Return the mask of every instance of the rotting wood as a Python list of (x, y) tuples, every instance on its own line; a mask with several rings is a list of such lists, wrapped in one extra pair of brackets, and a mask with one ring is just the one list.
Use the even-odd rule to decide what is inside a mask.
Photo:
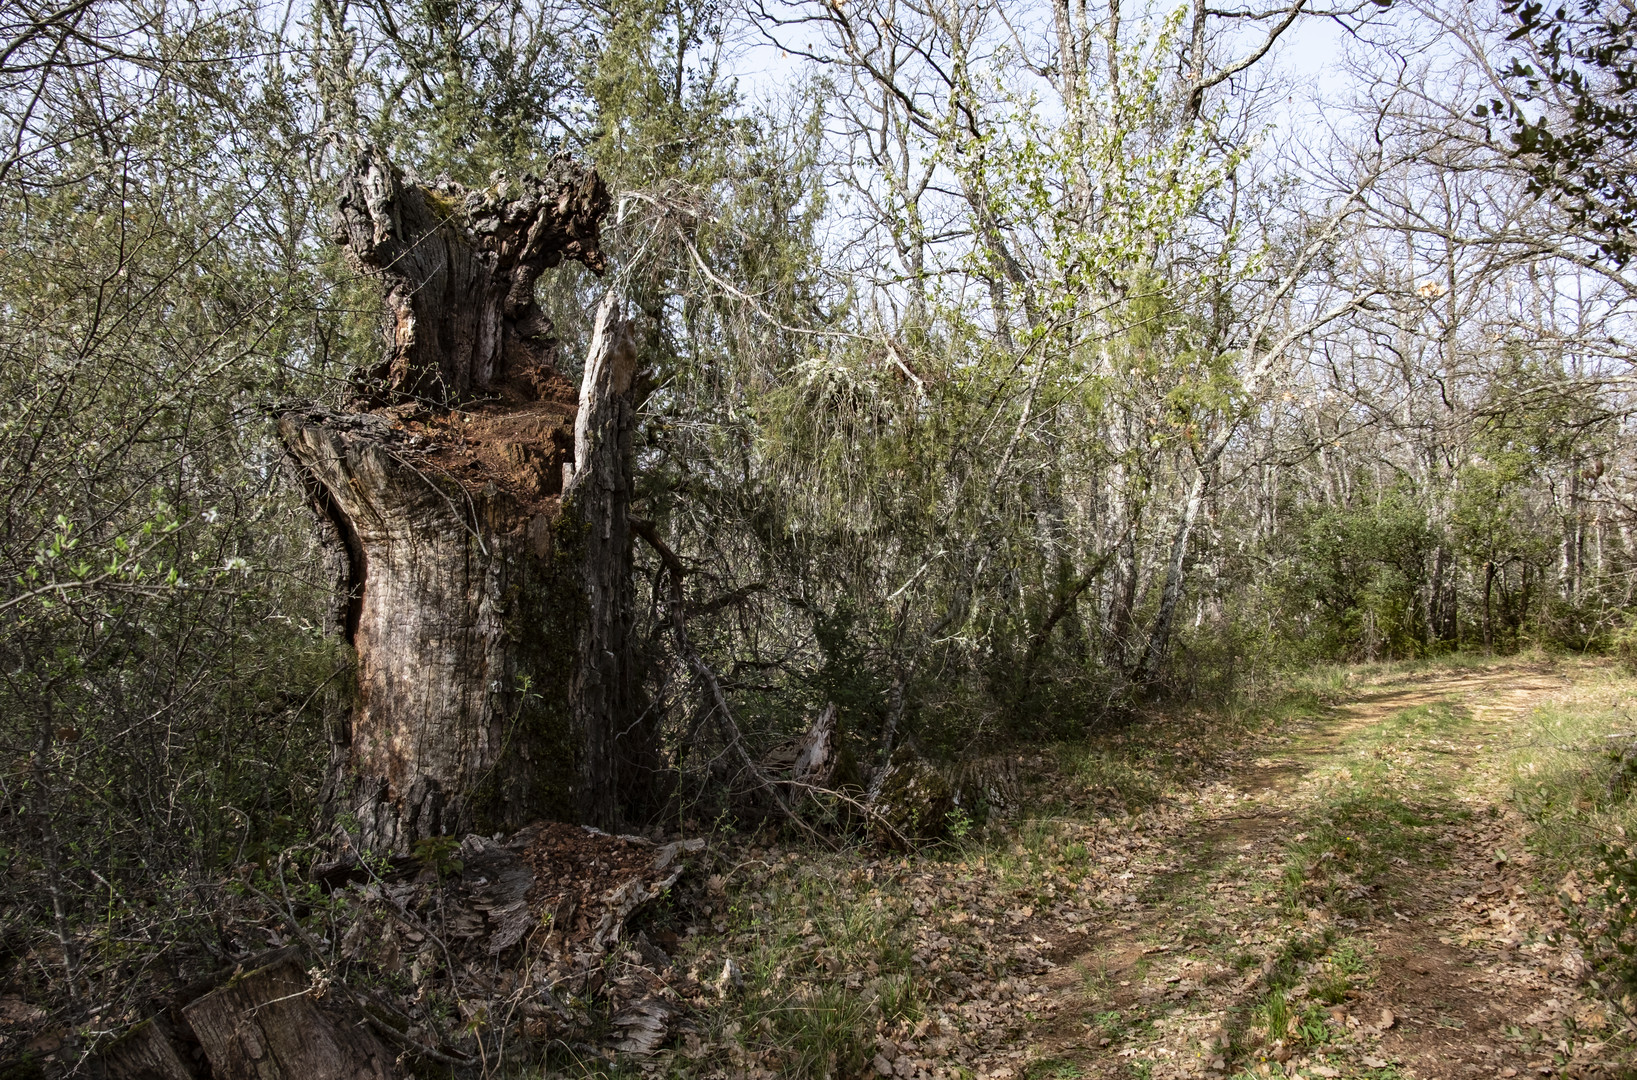
[(96, 1055), (89, 1064), (89, 1073), (96, 1080), (203, 1080), (183, 1046), (184, 1041), (171, 1028), (168, 1017), (163, 1014), (136, 1025)]
[(341, 1023), (320, 1009), (313, 999), (314, 985), (291, 949), (263, 966), (230, 979), (226, 985), (186, 1006), (182, 1011), (210, 1063), (212, 1080), (396, 1080), (393, 1057), (359, 1016), (355, 1022)]
[(543, 271), (571, 258), (600, 273), (606, 266), (599, 245), (599, 222), (609, 205), (609, 194), (598, 173), (563, 154), (549, 162), (544, 175), (506, 178), (485, 189), (473, 190), (447, 181), (426, 185), (406, 178), (378, 149), (365, 146), (342, 183), (332, 233), (358, 269), (381, 280), (387, 309), (386, 353), (365, 390), (371, 404), (394, 404), (406, 400), (450, 405), (494, 394), (518, 402), (544, 397), (554, 371), (552, 326), (535, 301), (534, 284)]
[(626, 523), (636, 349), (612, 295), (600, 310), (582, 402), (556, 366), (557, 344), (533, 294), (539, 274), (568, 258), (602, 270), (597, 228), (609, 197), (595, 171), (562, 156), (543, 175), (501, 179), (481, 190), (408, 178), (370, 147), (342, 183), (334, 234), (357, 269), (379, 280), (384, 302), (385, 352), (349, 413), (316, 407), (286, 412), (277, 426), (345, 570), (348, 612), (338, 621), (356, 652), (357, 691), (349, 722), (337, 731), (331, 807), (356, 847), (405, 855), (428, 837), (509, 831), (544, 816), (617, 825), (618, 732), (626, 731), (629, 529)]
[(580, 819), (602, 827), (614, 827), (619, 822), (618, 793), (622, 763), (637, 764), (630, 746), (620, 746), (621, 718), (633, 715), (630, 642), (632, 614), (630, 502), (631, 442), (635, 416), (633, 392), (637, 376), (637, 349), (632, 325), (621, 317), (619, 296), (610, 290), (599, 307), (584, 371), (574, 431), (574, 473), (565, 486), (564, 501), (586, 527), (582, 542), (583, 585), (590, 613), (581, 636), (572, 698), (583, 745), (580, 774)]
[(763, 754), (759, 765), (770, 775), (780, 777), (787, 784), (795, 788), (808, 787), (828, 788), (836, 763), (836, 747), (835, 742), (838, 707), (832, 702), (827, 704), (806, 732), (799, 736), (782, 742)]
[(325, 493), (362, 555), (362, 590), (352, 643), (356, 651), (358, 692), (339, 759), (347, 773), (339, 806), (360, 846), (405, 854), (426, 837), (472, 830), (516, 827), (547, 812), (572, 814), (574, 739), (565, 701), (575, 639), (583, 615), (576, 567), (558, 565), (532, 532), (558, 528), (556, 507), (532, 508), (520, 496), (488, 484), (475, 490), (414, 451), (401, 431), (379, 414), (347, 415), (315, 409), (283, 416), (278, 427), (286, 445)]

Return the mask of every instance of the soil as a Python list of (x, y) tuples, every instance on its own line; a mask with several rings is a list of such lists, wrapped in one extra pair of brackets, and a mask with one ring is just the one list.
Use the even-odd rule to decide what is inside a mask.
[[(1548, 670), (1499, 668), (1420, 678), (1364, 695), (1295, 731), (1274, 755), (1238, 765), (1205, 786), (1191, 819), (1168, 828), (1163, 861), (1131, 889), (1136, 901), (1088, 940), (1054, 919), (1038, 919), (1028, 928), (1054, 963), (1035, 1022), (1024, 1024), (1010, 1051), (976, 1072), (980, 1076), (1146, 1077), (1250, 1075), (1417, 1077), (1595, 1076), (1615, 1073), (1597, 1036), (1611, 1021), (1582, 990), (1576, 956), (1547, 941), (1560, 922), (1555, 899), (1533, 889), (1520, 818), (1507, 805), (1500, 778), (1511, 730), (1530, 707), (1567, 684)], [(1446, 785), (1443, 802), (1459, 810), (1425, 829), (1422, 847), (1364, 901), (1370, 910), (1349, 919), (1317, 904), (1292, 906), (1278, 879), (1291, 862), (1288, 847), (1314, 819), (1326, 787), (1371, 738), (1380, 738), (1376, 755), (1408, 753), (1410, 789)], [(1323, 1037), (1275, 1039), (1260, 1027), (1270, 989), (1267, 959), (1243, 973), (1234, 969), (1294, 940), (1341, 942), (1368, 961), (1341, 1001), (1322, 1003)], [(1416, 705), (1447, 708), (1459, 720), (1433, 738), (1388, 739), (1379, 728)], [(1583, 1035), (1576, 1046), (1560, 1038), (1564, 1016), (1574, 1016)]]

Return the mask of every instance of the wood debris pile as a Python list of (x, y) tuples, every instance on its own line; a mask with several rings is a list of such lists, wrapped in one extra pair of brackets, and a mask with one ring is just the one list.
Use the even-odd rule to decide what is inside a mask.
[(415, 1063), (462, 1066), (538, 1057), (546, 1045), (570, 1045), (580, 1054), (650, 1053), (686, 1022), (685, 996), (691, 991), (659, 942), (675, 945), (675, 935), (644, 932), (705, 842), (685, 839), (665, 844), (557, 823), (536, 823), (502, 840), (470, 835), (458, 844), (428, 846), (421, 858), (375, 868), (360, 862), (322, 867), (315, 877), (331, 891), (268, 934), (290, 943), (274, 952), (248, 956), (203, 995), (195, 987), (99, 1050), (94, 1071), (110, 1080), (224, 1080), (250, 1074), (266, 1080), (402, 1076)]

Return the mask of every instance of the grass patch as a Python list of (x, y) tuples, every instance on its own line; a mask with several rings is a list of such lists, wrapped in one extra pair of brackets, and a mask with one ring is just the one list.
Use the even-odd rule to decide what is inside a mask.
[(1126, 1030), (1127, 1024), (1124, 1016), (1121, 1012), (1113, 1010), (1098, 1013), (1094, 1015), (1093, 1021), (1102, 1036), (1112, 1041), (1118, 1041)]
[(1223, 758), (1278, 729), (1319, 716), (1347, 693), (1339, 677), (1296, 677), (1255, 697), (1244, 697), (1207, 709), (1170, 709), (1129, 716), (1120, 724), (1054, 747), (1050, 759), (1055, 774), (1040, 778), (1038, 807), (1043, 814), (1066, 813), (1088, 816), (1138, 813), (1159, 804), (1184, 787), (1221, 772)]
[(1344, 741), (1340, 765), (1320, 775), (1315, 808), (1285, 841), (1286, 865), (1282, 880), (1283, 901), (1289, 910), (1320, 905), (1343, 917), (1360, 918), (1376, 915), (1382, 901), (1396, 898), (1409, 881), (1401, 872), (1406, 867), (1437, 867), (1445, 862), (1435, 841), (1442, 827), (1469, 817), (1471, 813), (1448, 798), (1451, 784), (1444, 770), (1445, 757), (1458, 749), (1453, 741), (1471, 723), (1468, 714), (1453, 705), (1442, 702), (1408, 708)]
[(1269, 1061), (1280, 1048), (1296, 1051), (1314, 1051), (1341, 1037), (1345, 1031), (1330, 1017), (1326, 1007), (1342, 1002), (1369, 985), (1372, 962), (1368, 945), (1360, 939), (1342, 936), (1332, 927), (1315, 934), (1295, 934), (1271, 958), (1263, 981), (1264, 991), (1251, 1005), (1230, 1014), (1225, 1023), (1230, 1045), (1226, 1057), (1235, 1062)]
[(1165, 786), (1157, 771), (1106, 746), (1077, 744), (1060, 747), (1057, 752), (1061, 771), (1065, 779), (1074, 786), (1081, 797), (1107, 807), (1116, 807), (1127, 812), (1137, 811), (1157, 803), (1163, 795)]
[(1528, 844), (1532, 854), (1544, 863), (1539, 877), (1553, 884), (1573, 938), (1590, 964), (1591, 980), (1609, 1003), (1629, 1016), (1637, 1016), (1637, 843), (1637, 727), (1630, 704), (1637, 696), (1637, 678), (1623, 668), (1609, 665), (1580, 672), (1575, 684), (1533, 711), (1524, 738), (1512, 756), (1510, 782), (1514, 804), (1529, 824)]
[(1631, 704), (1637, 700), (1637, 679), (1610, 668), (1536, 709), (1530, 717), (1526, 736), (1511, 758), (1511, 791), (1515, 806), (1531, 824), (1530, 846), (1560, 872), (1589, 865), (1596, 858), (1601, 844), (1637, 833), (1637, 741), (1627, 736), (1637, 731)]
[(1306, 906), (1323, 906), (1344, 917), (1367, 917), (1374, 913), (1381, 900), (1395, 897), (1403, 875), (1394, 875), (1395, 864), (1438, 865), (1444, 861), (1430, 842), (1436, 834), (1434, 828), (1453, 816), (1437, 809), (1413, 805), (1361, 786), (1329, 802), (1286, 845), (1287, 862), (1283, 878), (1284, 902), (1291, 911)]
[(1364, 989), (1370, 984), (1373, 961), (1368, 943), (1359, 939), (1345, 938), (1332, 949), (1315, 975), (1311, 986), (1314, 996), (1326, 1004), (1339, 1004), (1347, 1000), (1354, 992)]

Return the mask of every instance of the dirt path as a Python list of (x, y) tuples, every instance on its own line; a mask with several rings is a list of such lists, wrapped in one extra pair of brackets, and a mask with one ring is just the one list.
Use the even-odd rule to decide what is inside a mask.
[[(1054, 918), (1037, 920), (1031, 934), (1053, 966), (1022, 1030), (1023, 1058), (980, 1063), (979, 1076), (1142, 1077), (1296, 1075), (1323, 1077), (1597, 1076), (1603, 1013), (1575, 990), (1576, 960), (1544, 940), (1556, 924), (1555, 903), (1527, 888), (1529, 858), (1519, 841), (1522, 823), (1505, 802), (1507, 754), (1530, 707), (1566, 684), (1548, 672), (1513, 668), (1425, 677), (1374, 689), (1324, 717), (1287, 731), (1265, 753), (1200, 791), (1188, 809), (1091, 871), (1119, 884), (1099, 892), (1115, 915), (1092, 930)], [(1566, 1016), (1583, 1035), (1573, 1043), (1561, 1037)]]
[(1017, 762), (1018, 815), (979, 836), (919, 853), (737, 850), (710, 897), (716, 934), (698, 936), (684, 961), (700, 1009), (718, 1012), (678, 1054), (699, 1076), (931, 1080), (1161, 1080), (1287, 1076), (1397, 1080), (1622, 1076), (1614, 1047), (1633, 1044), (1584, 992), (1579, 953), (1553, 943), (1561, 926), (1555, 888), (1521, 843), (1527, 823), (1512, 809), (1521, 769), (1535, 766), (1544, 728), (1537, 707), (1582, 710), (1602, 675), (1567, 663), (1559, 669), (1515, 665), (1399, 676), (1356, 685), (1347, 704), (1327, 708), (1294, 696), (1257, 713), (1167, 714)]

